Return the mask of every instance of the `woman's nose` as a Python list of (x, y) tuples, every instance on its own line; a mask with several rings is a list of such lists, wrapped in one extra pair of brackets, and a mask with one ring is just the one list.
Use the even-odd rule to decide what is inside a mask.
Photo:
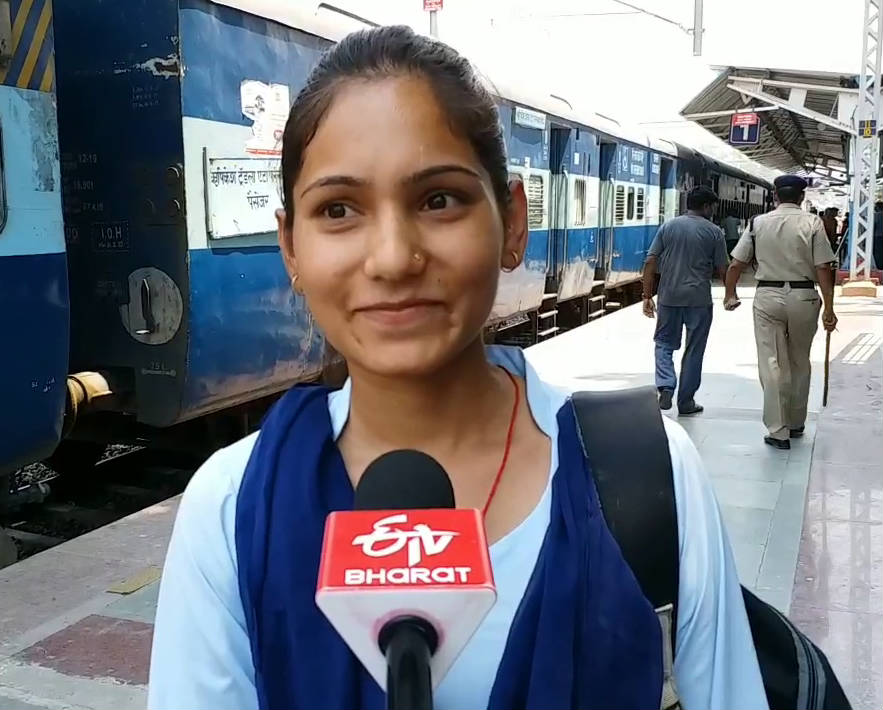
[(425, 269), (426, 258), (422, 250), (419, 230), (416, 224), (398, 209), (390, 209), (380, 212), (367, 242), (367, 251), (364, 262), (364, 271), (369, 278), (390, 281), (397, 281), (418, 275)]

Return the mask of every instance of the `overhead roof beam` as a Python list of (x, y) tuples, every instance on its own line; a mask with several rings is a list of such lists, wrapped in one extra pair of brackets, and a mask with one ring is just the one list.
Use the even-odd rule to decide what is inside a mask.
[(813, 84), (797, 82), (792, 82), (734, 75), (729, 77), (730, 81), (734, 81), (756, 84), (761, 91), (766, 86), (801, 89), (809, 91), (836, 93), (858, 94), (859, 89), (843, 87), (837, 85)]
[(779, 110), (779, 106), (761, 106), (759, 107), (745, 107), (738, 109), (716, 111), (688, 114), (683, 114), (684, 118), (690, 120), (694, 121), (702, 119), (719, 117), (724, 116), (731, 116), (738, 113), (755, 113)]
[(770, 120), (764, 124), (771, 132), (779, 144), (792, 158), (795, 162), (795, 165), (805, 167), (806, 158), (798, 153), (794, 148), (792, 142), (787, 140), (781, 129), (778, 127), (774, 121)]
[(844, 132), (852, 134), (853, 130), (852, 126), (824, 114), (814, 111), (803, 106), (798, 106), (790, 103), (786, 100), (757, 88), (758, 81), (752, 81), (750, 85), (743, 80), (730, 82), (727, 87), (745, 96), (752, 97), (778, 107), (804, 116), (819, 123), (825, 124)]

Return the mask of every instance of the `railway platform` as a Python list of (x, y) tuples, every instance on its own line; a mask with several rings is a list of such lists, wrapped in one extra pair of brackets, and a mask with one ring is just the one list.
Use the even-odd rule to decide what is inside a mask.
[[(715, 288), (715, 311), (698, 401), (706, 407), (701, 416), (680, 420), (699, 448), (716, 489), (743, 583), (792, 617), (827, 653), (857, 710), (883, 707), (883, 351), (883, 298), (837, 299), (839, 326), (832, 338), (829, 406), (821, 407), (824, 334), (818, 333), (812, 352), (814, 368), (807, 433), (786, 452), (764, 446), (751, 313), (752, 287), (740, 287), (743, 307), (729, 314), (722, 309), (722, 288)], [(21, 710), (83, 708), (143, 708), (152, 623), (160, 570), (178, 500), (172, 499), (4, 569), (0, 578), (0, 708)], [(572, 389), (607, 389), (653, 383), (653, 325), (634, 305), (530, 348), (528, 356), (546, 378)]]

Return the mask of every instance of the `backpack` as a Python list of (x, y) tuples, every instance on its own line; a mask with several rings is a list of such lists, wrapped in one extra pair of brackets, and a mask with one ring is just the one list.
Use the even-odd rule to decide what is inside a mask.
[[(656, 610), (672, 604), (671, 646), (676, 630), (679, 570), (679, 544), (675, 495), (668, 440), (658, 406), (655, 388), (648, 386), (618, 391), (573, 393), (572, 401), (584, 450), (590, 462), (605, 520), (645, 595)], [(770, 710), (850, 710), (851, 706), (824, 653), (782, 614), (742, 586), (742, 593)]]

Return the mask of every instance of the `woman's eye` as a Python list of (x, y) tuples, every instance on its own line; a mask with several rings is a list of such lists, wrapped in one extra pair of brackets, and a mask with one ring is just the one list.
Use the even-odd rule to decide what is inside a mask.
[(324, 207), (322, 211), (323, 215), (324, 216), (331, 219), (341, 219), (352, 215), (352, 209), (342, 203), (333, 203)]
[(449, 193), (435, 193), (426, 200), (423, 207), (428, 210), (440, 210), (452, 207), (458, 203), (457, 198)]

